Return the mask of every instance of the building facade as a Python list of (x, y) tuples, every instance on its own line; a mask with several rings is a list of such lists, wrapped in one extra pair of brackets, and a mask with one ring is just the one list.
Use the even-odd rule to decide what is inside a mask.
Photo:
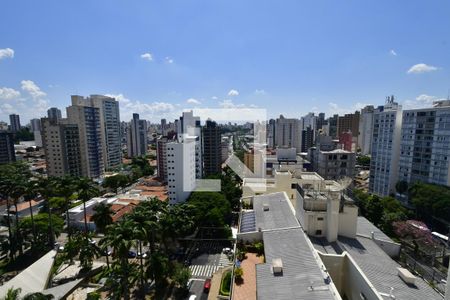
[(168, 179), (167, 174), (167, 145), (168, 141), (167, 137), (161, 137), (157, 139), (157, 146), (156, 150), (157, 154), (157, 174), (159, 179), (164, 182), (167, 182)]
[(337, 136), (340, 136), (342, 133), (350, 131), (352, 132), (353, 136), (357, 138), (359, 134), (360, 113), (361, 112), (357, 111), (355, 113), (351, 114), (346, 114), (343, 116), (339, 116), (337, 122)]
[(99, 113), (100, 137), (101, 141), (103, 165), (106, 170), (114, 169), (120, 166), (122, 162), (121, 137), (120, 122), (119, 103), (114, 98), (101, 95), (92, 95), (86, 98), (81, 96), (73, 95), (72, 98), (72, 105), (97, 108)]
[(139, 114), (134, 113), (133, 118), (130, 122), (129, 128), (127, 134), (128, 138), (127, 139), (127, 149), (128, 157), (133, 157), (142, 156), (146, 155), (147, 151), (147, 146), (148, 142), (147, 137), (147, 124), (146, 120), (139, 119)]
[(222, 161), (221, 156), (221, 134), (220, 129), (216, 122), (207, 120), (205, 125), (202, 129), (203, 141), (203, 167), (204, 175), (207, 176), (221, 173), (221, 165)]
[(301, 124), (300, 120), (296, 119), (291, 119), (285, 118), (281, 115), (276, 121), (275, 126), (275, 135), (274, 139), (275, 143), (274, 147), (288, 147), (288, 148), (292, 147), (296, 148), (298, 152), (301, 152)]
[(194, 137), (184, 136), (182, 142), (177, 141), (167, 143), (167, 179), (169, 198), (169, 203), (172, 204), (182, 203), (186, 201), (191, 193), (195, 189), (196, 181), (196, 138)]
[(14, 146), (14, 135), (12, 132), (0, 131), (0, 164), (5, 164), (10, 163), (16, 161)]
[(377, 108), (374, 113), (374, 121), (372, 142), (370, 171), (369, 184), (369, 192), (382, 196), (387, 196), (395, 192), (395, 185), (398, 180), (398, 166), (400, 150), (402, 115), (401, 106), (396, 103), (393, 96), (387, 98), (386, 104)]
[(361, 111), (359, 126), (359, 130), (358, 145), (361, 151), (361, 155), (366, 155), (370, 154), (371, 150), (373, 131), (373, 127), (374, 107), (371, 105), (364, 107)]
[(329, 151), (322, 151), (315, 147), (312, 147), (308, 153), (308, 157), (312, 165), (314, 171), (327, 180), (337, 180), (347, 178), (353, 178), (355, 174), (355, 170), (356, 154), (353, 152), (337, 149)]
[(419, 181), (423, 182), (450, 186), (450, 170), (449, 166), (450, 160), (450, 100), (436, 101), (433, 108), (428, 108), (403, 111), (403, 121), (402, 122), (399, 167), (399, 179), (411, 183)]
[(80, 136), (77, 124), (70, 124), (67, 119), (59, 119), (41, 118), (42, 136), (42, 140), (46, 158), (47, 172), (48, 176), (53, 176), (58, 177), (66, 175), (79, 176), (84, 175), (82, 171), (82, 165), (80, 147)]
[(100, 109), (96, 107), (84, 105), (84, 102), (79, 102), (77, 98), (72, 98), (72, 105), (67, 108), (68, 124), (78, 124), (80, 147), (81, 165), (82, 175), (91, 178), (96, 178), (100, 177), (104, 174), (105, 168), (103, 156), (103, 143), (101, 126)]
[(47, 109), (47, 114), (49, 119), (54, 119), (58, 120), (62, 118), (61, 110), (55, 107), (54, 107)]
[(20, 116), (17, 114), (11, 114), (10, 116), (9, 114), (10, 122), (10, 131), (12, 132), (16, 132), (20, 131), (21, 127), (20, 120)]

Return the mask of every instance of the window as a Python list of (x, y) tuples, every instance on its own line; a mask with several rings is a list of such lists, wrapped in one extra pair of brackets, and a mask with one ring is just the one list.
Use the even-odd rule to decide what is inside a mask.
[(317, 220), (319, 221), (323, 221), (325, 219), (322, 217), (318, 217)]
[(316, 230), (316, 235), (321, 235), (322, 234), (322, 230)]

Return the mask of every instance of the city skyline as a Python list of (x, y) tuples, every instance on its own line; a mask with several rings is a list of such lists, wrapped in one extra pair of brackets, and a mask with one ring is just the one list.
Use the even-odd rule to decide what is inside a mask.
[(290, 118), (299, 118), (309, 112), (319, 112), (344, 114), (358, 110), (368, 104), (383, 105), (386, 96), (393, 94), (404, 109), (426, 107), (434, 100), (448, 97), (450, 63), (447, 56), (450, 21), (444, 16), (450, 6), (447, 2), (423, 3), (415, 1), (406, 5), (384, 1), (371, 4), (354, 2), (343, 5), (331, 2), (313, 3), (290, 1), (281, 6), (266, 2), (236, 3), (222, 2), (210, 3), (194, 2), (158, 3), (136, 2), (132, 5), (101, 1), (94, 3), (80, 2), (71, 6), (46, 1), (42, 2), (8, 2), (2, 7), (9, 12), (0, 20), (2, 39), (0, 46), (0, 120), (7, 121), (10, 113), (19, 113), (24, 124), (33, 118), (44, 117), (49, 107), (59, 107), (64, 114), (71, 95), (100, 94), (114, 96), (120, 102), (121, 120), (129, 120), (134, 112), (149, 121), (158, 122), (161, 118), (176, 119), (184, 108), (256, 107), (268, 109), (271, 119), (281, 114)]

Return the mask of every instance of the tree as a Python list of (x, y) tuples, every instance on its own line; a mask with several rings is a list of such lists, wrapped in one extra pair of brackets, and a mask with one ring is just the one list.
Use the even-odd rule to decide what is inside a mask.
[(135, 180), (143, 176), (149, 176), (154, 174), (154, 172), (155, 168), (151, 166), (146, 158), (142, 156), (143, 157), (134, 157), (133, 156), (131, 165), (133, 174), (133, 179)]
[(88, 231), (87, 219), (86, 204), (87, 201), (96, 196), (98, 196), (99, 192), (98, 188), (97, 187), (93, 182), (91, 179), (84, 177), (83, 178), (79, 178), (76, 184), (76, 190), (78, 191), (78, 195), (81, 200), (82, 200), (83, 204), (85, 231), (86, 234)]
[(117, 194), (119, 188), (122, 188), (128, 185), (130, 181), (129, 182), (129, 178), (125, 175), (121, 174), (117, 174), (117, 175), (106, 177), (103, 182), (102, 186), (106, 188), (110, 188), (111, 189)]
[(73, 195), (76, 189), (75, 182), (76, 182), (76, 178), (72, 176), (68, 175), (65, 176), (56, 178), (56, 182), (57, 194), (62, 197), (64, 198), (64, 207), (66, 215), (66, 223), (68, 232), (69, 240), (70, 240), (72, 234), (72, 230), (71, 230), (69, 213), (70, 203), (70, 199)]
[(64, 224), (64, 220), (60, 217), (56, 215), (52, 214), (50, 216), (53, 220), (49, 221), (49, 215), (45, 213), (39, 213), (34, 216), (34, 222), (31, 221), (31, 217), (27, 217), (23, 218), (20, 222), (20, 226), (23, 231), (25, 236), (32, 235), (33, 229), (33, 223), (35, 230), (35, 243), (33, 244), (36, 250), (45, 250), (45, 245), (49, 245), (51, 241), (51, 235), (49, 235), (49, 224), (52, 223), (52, 234), (59, 236), (63, 229)]
[(133, 222), (125, 218), (120, 221), (108, 226), (107, 228), (105, 237), (100, 241), (100, 246), (104, 247), (110, 246), (113, 250), (112, 254), (114, 261), (109, 271), (109, 280), (108, 284), (115, 286), (112, 291), (113, 295), (124, 297), (124, 299), (129, 299), (129, 290), (130, 286), (135, 279), (135, 277), (131, 276), (136, 271), (134, 267), (129, 265), (128, 258), (129, 249), (134, 245), (134, 241), (132, 240), (133, 230)]
[(96, 226), (98, 232), (105, 233), (105, 230), (108, 225), (112, 224), (113, 220), (111, 216), (113, 212), (111, 209), (111, 204), (106, 204), (102, 202), (95, 206), (93, 210), (95, 212), (92, 218)]
[(189, 268), (177, 263), (174, 268), (174, 270), (172, 278), (176, 285), (180, 288), (186, 289), (187, 284), (191, 276), (191, 273)]
[(358, 157), (357, 158), (357, 162), (359, 165), (366, 166), (370, 166), (370, 162), (371, 160), (369, 156), (360, 156)]
[(235, 280), (239, 280), (238, 281), (242, 279), (244, 273), (242, 268), (241, 267), (237, 267), (237, 269), (236, 267), (234, 271), (235, 279)]
[(46, 295), (42, 293), (38, 292), (34, 293), (31, 293), (24, 296), (23, 300), (49, 300), (54, 299), (54, 296), (52, 295)]
[(396, 190), (399, 194), (403, 194), (408, 191), (408, 187), (409, 187), (407, 182), (403, 180), (402, 181), (398, 181), (395, 186)]
[(192, 206), (193, 210), (193, 214), (194, 220), (197, 226), (217, 227), (221, 227), (225, 224), (231, 213), (231, 208), (230, 203), (226, 200), (224, 195), (220, 193), (214, 192), (193, 192), (190, 196), (188, 200), (188, 204)]
[(147, 262), (148, 262), (148, 267), (147, 269), (149, 278), (155, 281), (155, 285), (157, 290), (162, 288), (166, 284), (166, 279), (170, 273), (170, 269), (169, 260), (166, 254), (157, 250), (156, 252), (151, 253), (150, 258)]
[(446, 220), (450, 220), (450, 189), (449, 187), (431, 184), (421, 183), (417, 182), (411, 186), (409, 191), (410, 199), (416, 209), (417, 215), (420, 218), (431, 222), (435, 218)]
[(38, 190), (39, 194), (43, 197), (46, 202), (46, 206), (45, 210), (47, 211), (48, 215), (48, 235), (49, 233), (48, 243), (49, 247), (53, 248), (55, 241), (55, 236), (52, 221), (53, 221), (52, 212), (52, 206), (49, 199), (56, 195), (55, 194), (56, 189), (55, 184), (54, 178), (48, 178), (40, 177), (37, 184), (38, 186)]
[(17, 300), (21, 299), (19, 297), (21, 292), (21, 288), (14, 289), (13, 287), (11, 288), (9, 288), (6, 295), (1, 299), (4, 300)]
[(400, 237), (407, 241), (411, 241), (414, 245), (414, 251), (417, 256), (420, 246), (428, 249), (433, 249), (437, 244), (433, 238), (431, 233), (426, 224), (420, 221), (414, 220), (409, 220), (407, 221), (399, 221), (394, 223), (393, 226), (396, 234)]

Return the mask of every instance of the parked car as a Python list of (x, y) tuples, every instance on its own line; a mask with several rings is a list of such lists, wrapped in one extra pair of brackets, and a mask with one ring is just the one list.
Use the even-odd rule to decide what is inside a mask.
[(137, 255), (136, 252), (132, 251), (129, 251), (128, 254), (128, 258), (136, 258)]
[(209, 292), (211, 285), (211, 279), (209, 278), (205, 280), (204, 287), (204, 292), (207, 293)]

